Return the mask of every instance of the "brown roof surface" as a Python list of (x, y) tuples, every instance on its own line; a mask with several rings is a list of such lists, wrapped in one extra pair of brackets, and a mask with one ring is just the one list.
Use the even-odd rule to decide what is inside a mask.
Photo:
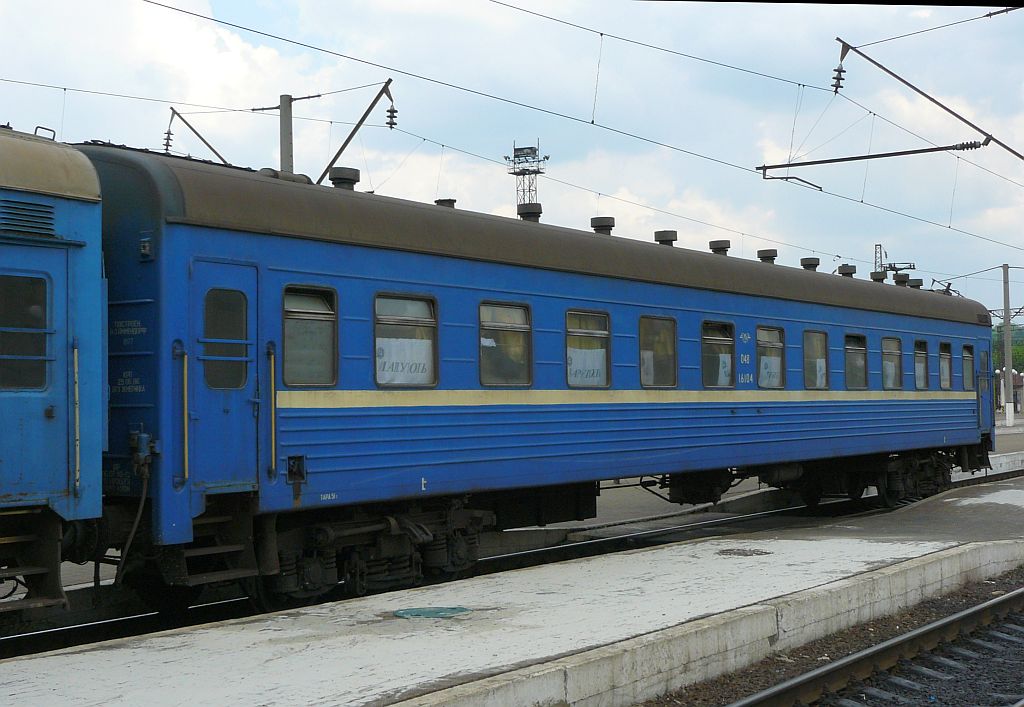
[(839, 276), (628, 239), (346, 190), (285, 181), (242, 169), (114, 147), (89, 145), (82, 148), (91, 156), (108, 161), (133, 163), (148, 172), (158, 186), (166, 219), (173, 222), (451, 256), (460, 258), (768, 297), (978, 324), (990, 324), (989, 312), (980, 304), (968, 299)]

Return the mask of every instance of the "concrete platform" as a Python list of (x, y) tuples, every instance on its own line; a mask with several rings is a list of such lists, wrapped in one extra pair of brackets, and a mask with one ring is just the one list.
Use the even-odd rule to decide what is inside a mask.
[[(894, 513), (829, 522), (815, 529), (796, 529), (692, 541), (228, 622), (0, 662), (0, 696), (12, 704), (144, 704), (383, 705), (627, 705), (756, 661), (774, 650), (786, 649), (1024, 563), (1024, 479), (956, 490)], [(395, 611), (427, 607), (468, 609), (449, 618), (400, 618)]]

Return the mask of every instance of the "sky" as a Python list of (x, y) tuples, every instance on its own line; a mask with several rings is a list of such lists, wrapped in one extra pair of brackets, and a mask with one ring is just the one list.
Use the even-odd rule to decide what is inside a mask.
[[(848, 262), (866, 279), (880, 243), (887, 262), (913, 263), (926, 288), (937, 280), (1001, 313), (1003, 298), (1000, 264), (1011, 264), (1011, 307), (1024, 307), (1024, 161), (994, 143), (977, 149), (768, 171), (804, 180), (763, 179), (757, 166), (944, 146), (992, 137), (1024, 154), (1024, 10), (980, 17), (1003, 7), (507, 0), (161, 0), (162, 6), (142, 0), (0, 0), (0, 123), (29, 132), (42, 125), (67, 142), (97, 140), (162, 151), (173, 106), (232, 164), (255, 168), (280, 166), (278, 114), (275, 108), (281, 94), (321, 96), (294, 103), (295, 170), (316, 179), (389, 77), (399, 126), (385, 128), (387, 98), (379, 103), (337, 164), (361, 169), (360, 190), (424, 202), (453, 197), (460, 208), (511, 217), (516, 215), (516, 181), (503, 161), (514, 146), (538, 145), (549, 158), (537, 186), (545, 223), (588, 230), (591, 216), (615, 216), (615, 236), (651, 241), (655, 230), (677, 230), (679, 246), (706, 251), (709, 240), (729, 239), (734, 257), (755, 258), (757, 249), (776, 248), (780, 265), (798, 267), (801, 257), (816, 256), (827, 273)], [(839, 37), (969, 120), (983, 132), (966, 125), (853, 52), (843, 60), (844, 80), (837, 96), (830, 86), (840, 57)], [(173, 120), (171, 152), (203, 159), (218, 158), (179, 120)]]

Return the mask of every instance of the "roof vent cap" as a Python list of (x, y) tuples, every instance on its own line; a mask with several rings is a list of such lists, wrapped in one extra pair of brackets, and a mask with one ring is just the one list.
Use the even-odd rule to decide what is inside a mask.
[(800, 266), (806, 270), (812, 271), (816, 271), (816, 270), (820, 264), (820, 259), (816, 257), (806, 257), (800, 259)]
[(349, 190), (353, 190), (355, 185), (360, 181), (360, 172), (357, 168), (341, 167), (332, 167), (329, 172), (329, 178), (333, 185), (337, 188)]
[(844, 277), (853, 278), (857, 270), (856, 265), (846, 264), (844, 263), (839, 266), (837, 270), (838, 274)]
[(654, 232), (654, 239), (657, 243), (671, 247), (678, 240), (677, 231), (673, 230), (660, 230)]
[(709, 248), (714, 254), (721, 255), (727, 255), (732, 243), (728, 240), (716, 240), (709, 242)]
[(761, 262), (773, 264), (778, 256), (778, 252), (777, 249), (763, 249), (757, 251), (757, 256)]
[(540, 217), (542, 214), (542, 205), (538, 202), (527, 203), (519, 204), (517, 208), (517, 213), (522, 220), (536, 223), (540, 221)]
[(443, 198), (441, 199), (437, 199), (433, 202), (438, 206), (449, 208), (455, 208), (456, 199), (452, 198)]
[(923, 279), (907, 279), (907, 286), (911, 288), (917, 289), (921, 289), (923, 285)]
[(590, 221), (591, 229), (597, 234), (610, 236), (615, 225), (615, 218), (610, 216), (599, 216), (597, 217), (592, 217)]
[(901, 286), (906, 287), (910, 278), (909, 274), (906, 273), (896, 272), (893, 277), (894, 282), (897, 286)]
[(884, 271), (874, 271), (870, 273), (870, 277), (873, 282), (884, 283), (886, 279), (887, 273)]

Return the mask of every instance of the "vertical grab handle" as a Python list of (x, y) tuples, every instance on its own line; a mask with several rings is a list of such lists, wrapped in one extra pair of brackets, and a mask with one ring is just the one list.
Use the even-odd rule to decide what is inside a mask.
[(73, 339), (72, 351), (73, 365), (73, 405), (74, 427), (74, 492), (77, 497), (80, 493), (81, 473), (81, 428), (79, 360), (79, 344), (77, 337)]
[(188, 378), (188, 355), (185, 350), (183, 342), (177, 340), (173, 343), (172, 352), (174, 358), (180, 358), (182, 362), (182, 426), (183, 476), (182, 484), (186, 483), (189, 479), (189, 419), (188, 393), (189, 389)]
[(276, 352), (274, 342), (268, 342), (267, 347), (267, 354), (269, 362), (269, 389), (270, 433), (270, 464), (268, 472), (271, 479), (276, 475), (276, 460), (277, 456), (276, 447), (276, 414), (277, 410), (276, 395)]
[(182, 398), (183, 420), (183, 472), (185, 483), (189, 478), (189, 421), (188, 398), (188, 356), (186, 352), (182, 351)]

